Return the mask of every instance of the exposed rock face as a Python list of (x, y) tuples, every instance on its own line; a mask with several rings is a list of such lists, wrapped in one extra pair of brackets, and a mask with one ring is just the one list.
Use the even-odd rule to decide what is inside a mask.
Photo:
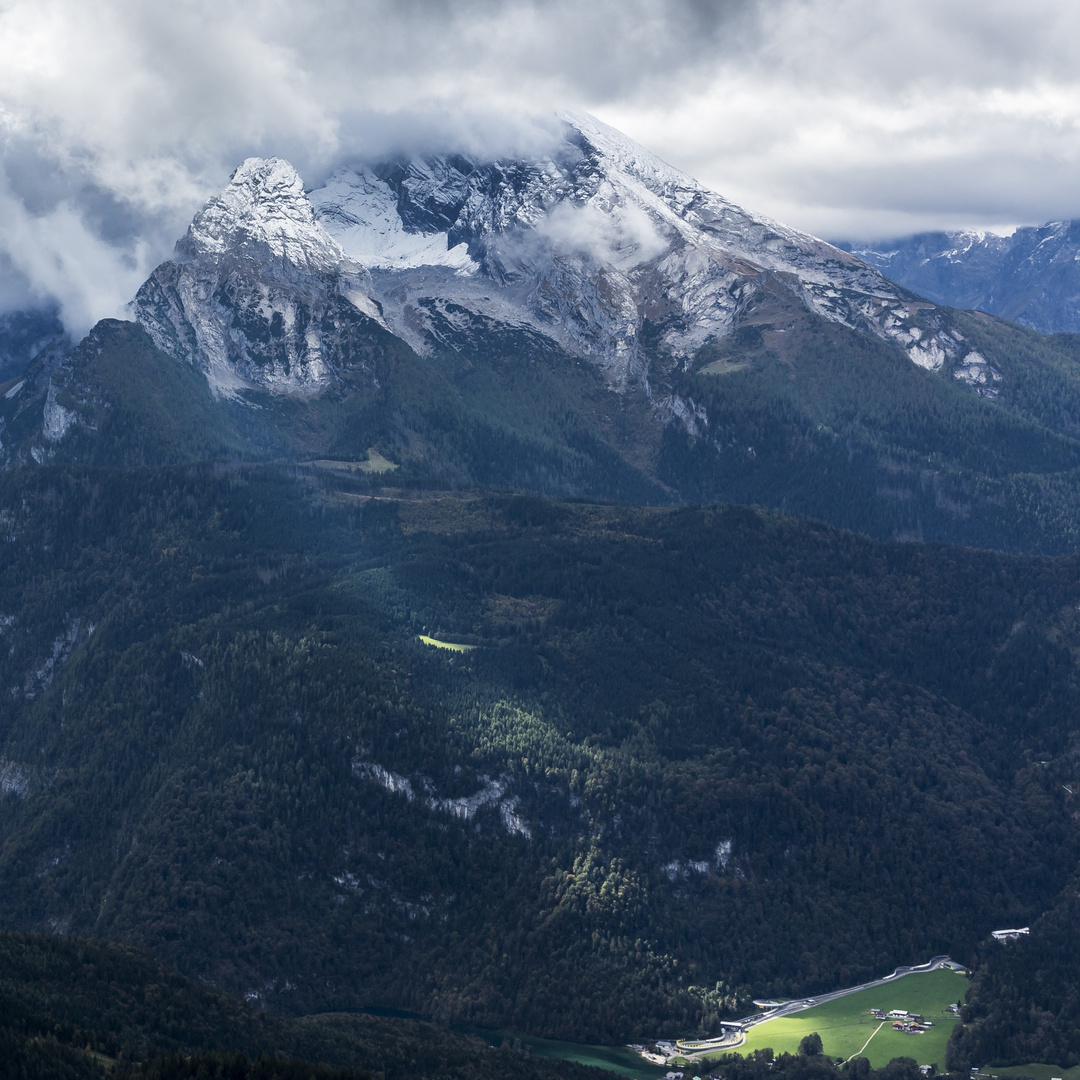
[(247, 388), (262, 388), (282, 393), (308, 395), (320, 393), (336, 384), (343, 373), (365, 369), (365, 351), (361, 340), (378, 311), (367, 296), (367, 279), (316, 220), (299, 176), (287, 161), (248, 159), (236, 171), (229, 186), (198, 214), (177, 247), (174, 260), (162, 264), (139, 290), (132, 311), (160, 350), (201, 368), (217, 395), (232, 396)]
[(228, 188), (197, 215), (172, 260), (158, 268), (136, 296), (133, 312), (160, 349), (203, 370), (217, 395), (236, 396), (248, 387), (301, 395), (319, 394), (366, 367), (364, 340), (372, 319), (423, 353), (461, 336), (464, 323), (525, 325), (601, 367), (612, 389), (639, 387), (662, 401), (664, 372), (687, 361), (707, 342), (730, 333), (765, 296), (868, 333), (894, 340), (919, 365), (932, 368), (964, 360), (966, 343), (938, 332), (922, 306), (858, 258), (810, 236), (749, 214), (591, 117), (566, 115), (562, 139), (547, 152), (528, 159), (476, 161), (457, 155), (410, 159), (341, 171), (309, 196), (292, 166), (278, 159), (250, 159), (238, 168)]
[[(279, 159), (247, 159), (227, 187), (198, 213), (170, 259), (155, 270), (132, 301), (131, 314), (160, 352), (204, 375), (215, 397), (253, 404), (252, 393), (309, 398), (376, 388), (378, 363), (392, 364), (405, 343), (421, 354), (482, 358), (516, 335), (540, 336), (564, 355), (596, 366), (614, 392), (641, 391), (661, 423), (675, 418), (692, 436), (710, 428), (706, 410), (676, 389), (677, 375), (708, 345), (747, 325), (770, 331), (776, 342), (796, 340), (807, 312), (898, 345), (914, 364), (949, 376), (983, 396), (998, 396), (1005, 379), (953, 326), (945, 313), (907, 293), (857, 257), (806, 234), (746, 212), (589, 116), (567, 115), (547, 151), (517, 158), (478, 161), (454, 154), (370, 164), (339, 172), (310, 194), (291, 165)], [(97, 340), (92, 333), (77, 351), (67, 342), (42, 350), (0, 413), (0, 444), (44, 460), (79, 429), (91, 430), (101, 391), (80, 373)]]
[(808, 308), (831, 320), (898, 342), (918, 364), (935, 367), (966, 352), (963, 342), (941, 340), (922, 314), (926, 309), (861, 260), (814, 237), (749, 214), (591, 117), (566, 115), (564, 140), (543, 157), (478, 163), (459, 156), (416, 159), (338, 173), (310, 196), (317, 216), (353, 260), (372, 271), (373, 288), (394, 331), (421, 350), (441, 336), (429, 302), (435, 297), (500, 320), (526, 323), (603, 366), (614, 389), (650, 383), (667, 365), (685, 360), (709, 340), (729, 333), (766, 292), (784, 291), (796, 307)]

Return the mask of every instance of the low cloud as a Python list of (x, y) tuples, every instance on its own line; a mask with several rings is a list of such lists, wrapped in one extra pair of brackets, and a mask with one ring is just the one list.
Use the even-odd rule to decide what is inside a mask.
[[(597, 0), (583, 7), (574, 0), (260, 0), (163, 2), (159, 0), (0, 0), (0, 309), (56, 297), (75, 333), (121, 309), (150, 268), (165, 257), (195, 212), (245, 156), (275, 154), (290, 159), (313, 186), (338, 165), (393, 153), (456, 149), (481, 157), (531, 150), (553, 138), (552, 112), (565, 107), (590, 110), (737, 202), (827, 237), (878, 236), (929, 227), (1007, 227), (1080, 214), (1075, 177), (1080, 135), (1080, 7), (1060, 0), (914, 0)], [(593, 223), (586, 224), (597, 243), (618, 242)]]
[(566, 256), (585, 256), (600, 265), (613, 265), (623, 270), (629, 270), (649, 261), (667, 250), (669, 243), (660, 233), (652, 219), (643, 209), (630, 205), (623, 207), (617, 217), (592, 204), (579, 205), (564, 201), (538, 223), (535, 233), (540, 241), (549, 243), (556, 254)]

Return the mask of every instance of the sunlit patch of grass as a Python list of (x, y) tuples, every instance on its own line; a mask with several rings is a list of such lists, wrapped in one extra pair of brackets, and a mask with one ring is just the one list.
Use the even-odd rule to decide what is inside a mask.
[(426, 635), (421, 634), (418, 639), (424, 644), (438, 648), (445, 649), (455, 652), (467, 652), (476, 648), (476, 646), (448, 642), (442, 641)]

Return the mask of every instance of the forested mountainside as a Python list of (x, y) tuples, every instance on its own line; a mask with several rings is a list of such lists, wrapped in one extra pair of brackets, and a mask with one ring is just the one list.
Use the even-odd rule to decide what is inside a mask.
[[(660, 423), (643, 395), (611, 393), (599, 372), (528, 330), (475, 326), (427, 357), (379, 330), (369, 365), (375, 381), (301, 399), (251, 391), (247, 403), (214, 397), (202, 374), (156, 349), (142, 329), (132, 323), (104, 322), (58, 367), (40, 366), (8, 385), (0, 403), (7, 416), (3, 446), (51, 461), (123, 467), (217, 460), (328, 458), (366, 468), (372, 448), (402, 486), (503, 488), (652, 504), (719, 501), (754, 504), (817, 518), (881, 538), (935, 539), (1019, 552), (1056, 554), (1075, 550), (1080, 534), (1079, 337), (1048, 338), (974, 314), (954, 313), (951, 321), (1004, 372), (998, 397), (989, 398), (914, 365), (892, 346), (804, 313), (786, 338), (766, 322), (702, 349), (688, 372), (673, 377), (676, 390), (699, 404), (709, 423), (692, 434), (681, 420)], [(82, 404), (57, 387), (60, 371), (82, 381)], [(40, 442), (44, 407), (64, 439)]]
[(1067, 1068), (1080, 1064), (1080, 941), (1077, 931), (1080, 909), (1077, 880), (1073, 878), (1054, 906), (1030, 927), (1030, 934), (1009, 942), (986, 941), (979, 951), (979, 961), (963, 1015), (966, 1024), (959, 1029), (950, 1049), (950, 1061), (957, 1070), (979, 1064), (1014, 1065), (1045, 1062)]
[(713, 1030), (719, 1017), (759, 994), (817, 992), (945, 951), (964, 960), (990, 928), (1034, 920), (1064, 888), (1080, 853), (1072, 791), (1077, 769), (1078, 564), (926, 545), (888, 544), (751, 510), (632, 508), (508, 496), (393, 493), (339, 469), (233, 466), (119, 472), (55, 466), (9, 471), (0, 479), (4, 556), (0, 563), (1, 687), (0, 918), (7, 927), (101, 936), (146, 947), (184, 972), (288, 1012), (379, 1004), (526, 1032), (609, 1041), (673, 1030)]
[[(142, 947), (184, 975), (161, 975), (181, 1016), (205, 983), (283, 1016), (376, 1006), (526, 1033), (606, 1042), (717, 1029), (756, 996), (817, 993), (942, 953), (979, 963), (971, 1027), (954, 1051), (1016, 1057), (1034, 1044), (1022, 1023), (1006, 1030), (989, 1002), (996, 984), (1028, 997), (1060, 1060), (1069, 1054), (1070, 997), (1041, 999), (983, 941), (991, 928), (1065, 918), (1080, 848), (1075, 792), (1080, 772), (1080, 336), (1045, 336), (984, 314), (933, 306), (839, 248), (744, 211), (589, 117), (566, 117), (553, 146), (531, 159), (412, 158), (343, 170), (313, 192), (282, 159), (247, 159), (135, 295), (129, 321), (103, 320), (74, 346), (43, 316), (0, 326), (0, 727), (0, 926)], [(331, 1045), (325, 1020), (316, 1043), (205, 990), (207, 1016), (229, 1015), (228, 1038), (128, 1031), (63, 996), (33, 1001), (31, 977), (7, 1014), (12, 1044), (86, 1074), (99, 1041), (205, 1055), (141, 1069), (223, 1071), (221, 1053), (294, 1055), (298, 1078)], [(835, 1075), (831, 1065), (804, 1057), (728, 1065), (734, 1077)], [(334, 1068), (397, 1069), (352, 1020)], [(78, 946), (21, 937), (17, 948), (76, 960)], [(459, 1046), (462, 1077), (493, 1075), (490, 1060)]]
[(83, 941), (48, 935), (0, 933), (0, 1059), (5, 1075), (27, 1080), (183, 1080), (360, 1080), (380, 1076), (388, 1080), (510, 1080), (600, 1080), (605, 1074), (584, 1066), (529, 1057), (506, 1046), (497, 1051), (480, 1040), (425, 1022), (360, 1014), (331, 1014), (293, 1019), (270, 1015), (182, 975), (140, 950), (97, 941)]

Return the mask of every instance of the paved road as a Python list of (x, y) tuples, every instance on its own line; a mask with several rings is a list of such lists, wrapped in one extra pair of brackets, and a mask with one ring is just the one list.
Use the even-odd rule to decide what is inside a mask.
[(864, 990), (886, 985), (905, 975), (933, 971), (950, 965), (954, 963), (948, 955), (934, 957), (923, 965), (897, 967), (892, 973), (877, 980), (810, 998), (797, 999), (786, 1003), (775, 1009), (763, 1011), (730, 1024), (730, 1033), (717, 1039), (697, 1041), (677, 1040), (676, 1046), (685, 1052), (696, 1053), (723, 1048), (730, 1049), (742, 1044), (747, 1029), (763, 1022), (784, 1016), (792, 1015), (826, 1002)]

